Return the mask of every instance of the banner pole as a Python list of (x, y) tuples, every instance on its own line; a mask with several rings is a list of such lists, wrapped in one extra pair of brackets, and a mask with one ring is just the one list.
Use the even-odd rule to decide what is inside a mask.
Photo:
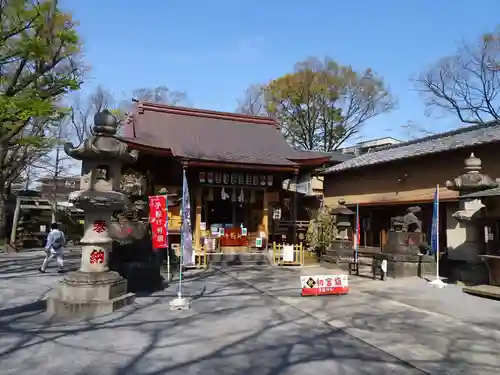
[(439, 214), (439, 185), (440, 184), (436, 185), (436, 279), (440, 281), (439, 268), (440, 249), (439, 242), (439, 219), (440, 221)]
[(165, 197), (166, 203), (165, 201), (166, 213), (166, 222), (165, 220), (166, 226), (166, 232), (167, 252), (167, 278), (169, 284), (171, 280), (170, 257), (170, 243), (169, 239), (168, 222), (169, 207), (168, 206), (168, 194), (166, 194)]
[(180, 245), (179, 268), (179, 274), (178, 289), (177, 298), (171, 301), (169, 305), (171, 310), (186, 310), (190, 309), (190, 301), (182, 297), (183, 268), (184, 251), (185, 237), (184, 239), (185, 234), (184, 225), (186, 225), (186, 216), (184, 212), (185, 207), (186, 193), (187, 187), (186, 172), (184, 168), (183, 169), (182, 197), (181, 204), (181, 234)]

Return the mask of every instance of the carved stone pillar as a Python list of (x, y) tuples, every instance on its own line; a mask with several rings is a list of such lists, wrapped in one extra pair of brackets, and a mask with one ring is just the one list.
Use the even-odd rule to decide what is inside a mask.
[[(448, 246), (448, 257), (450, 261), (460, 261), (461, 265), (461, 269), (454, 272), (454, 278), (464, 281), (475, 281), (484, 277), (481, 265), (481, 261), (478, 256), (484, 245), (484, 234), (482, 235), (484, 229), (477, 221), (484, 216), (484, 205), (480, 198), (466, 198), (459, 201), (459, 210), (452, 214), (452, 218), (458, 222), (458, 225), (453, 226), (448, 223), (447, 235), (449, 243), (453, 243), (454, 247)], [(460, 197), (479, 191), (497, 187), (498, 183), (492, 179), (487, 175), (480, 173), (481, 167), (481, 160), (472, 154), (464, 161), (465, 167), (465, 173), (452, 180), (446, 182), (446, 187), (451, 190), (458, 191)], [(464, 260), (467, 263), (463, 265)]]
[(134, 163), (138, 156), (137, 152), (129, 152), (127, 145), (115, 138), (117, 123), (116, 118), (108, 111), (97, 113), (94, 119), (93, 135), (76, 147), (70, 143), (65, 145), (65, 151), (69, 156), (82, 161), (81, 189), (70, 194), (69, 201), (85, 212), (84, 236), (81, 241), (82, 247), (81, 265), (78, 271), (69, 273), (61, 282), (58, 292), (48, 299), (47, 309), (51, 314), (87, 317), (111, 312), (134, 301), (134, 295), (127, 292), (127, 281), (116, 272), (109, 271), (108, 265), (112, 242), (108, 230), (112, 213), (123, 209), (128, 202), (128, 198), (120, 192), (121, 171), (123, 163)]

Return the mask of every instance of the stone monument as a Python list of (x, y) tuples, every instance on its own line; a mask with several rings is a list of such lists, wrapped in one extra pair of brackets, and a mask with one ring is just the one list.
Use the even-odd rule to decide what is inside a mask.
[[(448, 248), (448, 260), (453, 270), (453, 274), (449, 276), (453, 279), (460, 280), (469, 283), (482, 283), (487, 281), (487, 271), (484, 265), (478, 256), (484, 244), (484, 226), (480, 225), (479, 221), (483, 218), (485, 205), (482, 202), (481, 198), (467, 198), (459, 200), (459, 210), (450, 215), (458, 224), (454, 227), (449, 225), (447, 230)], [(487, 175), (480, 173), (482, 167), (481, 160), (472, 153), (469, 158), (465, 159), (464, 164), (465, 173), (446, 183), (446, 187), (451, 190), (459, 192), (459, 197), (485, 190), (498, 187), (498, 183)]]
[(129, 151), (127, 145), (114, 137), (117, 130), (117, 120), (108, 110), (95, 114), (92, 135), (75, 148), (71, 143), (65, 144), (65, 152), (71, 157), (82, 161), (82, 174), (80, 190), (70, 194), (69, 201), (85, 212), (84, 236), (81, 241), (82, 246), (81, 265), (78, 271), (68, 273), (61, 282), (56, 293), (48, 298), (47, 311), (56, 316), (79, 317), (90, 317), (111, 312), (134, 301), (135, 295), (127, 292), (127, 281), (116, 272), (109, 270), (108, 265), (112, 242), (108, 233), (109, 223), (113, 212), (120, 211), (128, 204), (128, 197), (120, 192), (121, 171), (123, 164), (132, 164), (138, 159), (137, 151)]

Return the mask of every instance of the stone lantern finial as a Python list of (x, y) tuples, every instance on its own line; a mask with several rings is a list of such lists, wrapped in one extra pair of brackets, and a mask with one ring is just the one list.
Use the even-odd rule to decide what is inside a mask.
[(117, 131), (118, 123), (117, 119), (108, 109), (104, 109), (104, 110), (95, 114), (94, 119), (93, 133), (97, 135), (114, 136)]
[(498, 183), (485, 174), (480, 173), (482, 166), (481, 159), (476, 157), (472, 152), (469, 157), (464, 160), (464, 165), (465, 173), (450, 181), (446, 181), (446, 186), (448, 189), (458, 191), (462, 194), (466, 194), (477, 191), (498, 187)]
[(471, 153), (469, 157), (470, 158), (465, 159), (464, 162), (465, 167), (463, 168), (470, 173), (479, 173), (482, 167), (482, 162), (480, 158), (475, 157), (474, 153)]

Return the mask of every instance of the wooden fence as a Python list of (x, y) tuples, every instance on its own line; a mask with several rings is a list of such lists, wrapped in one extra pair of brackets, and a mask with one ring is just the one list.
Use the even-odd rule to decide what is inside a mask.
[(280, 244), (273, 241), (272, 252), (272, 264), (276, 266), (304, 266), (304, 250), (302, 242), (298, 245), (292, 245)]

